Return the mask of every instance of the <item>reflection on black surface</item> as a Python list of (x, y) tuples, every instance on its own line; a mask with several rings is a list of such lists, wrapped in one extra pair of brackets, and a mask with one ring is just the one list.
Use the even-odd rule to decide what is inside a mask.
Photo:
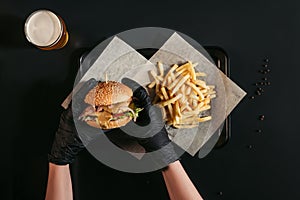
[(28, 44), (24, 33), (24, 20), (16, 16), (8, 15), (0, 15), (0, 23), (2, 28), (0, 30), (0, 47), (10, 48), (17, 47), (30, 47), (29, 42)]

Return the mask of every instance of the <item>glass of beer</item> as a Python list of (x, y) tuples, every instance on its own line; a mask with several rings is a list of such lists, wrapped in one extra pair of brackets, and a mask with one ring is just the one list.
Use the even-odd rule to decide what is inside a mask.
[(37, 10), (28, 16), (25, 23), (24, 30), (27, 40), (32, 44), (38, 48), (44, 50), (50, 50), (59, 49), (63, 47), (67, 44), (69, 37), (66, 27), (65, 23), (61, 17), (51, 11), (47, 10)]

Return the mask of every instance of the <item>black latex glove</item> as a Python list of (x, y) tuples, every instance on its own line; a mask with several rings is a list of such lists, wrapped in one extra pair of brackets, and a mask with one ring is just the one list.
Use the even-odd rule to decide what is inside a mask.
[(133, 102), (135, 106), (136, 107), (144, 109), (137, 115), (139, 115), (136, 120), (136, 122), (130, 121), (125, 127), (121, 127), (122, 130), (128, 134), (135, 137), (140, 138), (148, 138), (153, 136), (157, 133), (161, 131), (165, 124), (163, 120), (162, 115), (161, 109), (157, 106), (153, 106), (151, 102), (151, 100), (145, 88), (134, 81), (128, 78), (123, 78), (121, 82), (131, 88), (133, 92)]
[(125, 77), (121, 82), (133, 90), (133, 98), (134, 104), (138, 107), (143, 108), (137, 119), (136, 123), (139, 127), (134, 126), (132, 122), (125, 126), (122, 130), (126, 133), (130, 135), (134, 132), (134, 136), (137, 140), (140, 145), (143, 146), (146, 152), (151, 152), (159, 150), (154, 159), (158, 159), (167, 165), (179, 159), (175, 149), (173, 142), (169, 139), (162, 117), (161, 108), (152, 105), (151, 100), (145, 88), (140, 85), (134, 81)]
[[(91, 79), (82, 85), (79, 91), (73, 96), (72, 101), (67, 110), (64, 110), (61, 115), (59, 125), (55, 135), (51, 150), (48, 156), (48, 161), (55, 164), (59, 165), (63, 165), (72, 163), (76, 157), (76, 156), (93, 138), (97, 136), (101, 130), (100, 131), (94, 128), (90, 127), (83, 122), (77, 121), (78, 117), (85, 107), (87, 106), (84, 102), (84, 98), (88, 91), (94, 87), (97, 83), (96, 79)], [(77, 129), (81, 132), (87, 129), (86, 134), (82, 134), (78, 135)], [(76, 128), (74, 122), (76, 122)]]

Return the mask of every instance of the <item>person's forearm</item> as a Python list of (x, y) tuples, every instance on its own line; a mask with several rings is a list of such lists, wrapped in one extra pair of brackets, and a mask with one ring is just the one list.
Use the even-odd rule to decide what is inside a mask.
[(167, 188), (170, 199), (171, 200), (175, 200), (176, 198), (174, 196), (173, 192), (171, 191), (171, 187), (169, 181), (165, 179), (166, 188)]
[(176, 162), (169, 164), (167, 168), (162, 172), (170, 198), (173, 200), (175, 199), (180, 200), (182, 199), (187, 200), (203, 200), (201, 196), (188, 176), (185, 171), (180, 162), (181, 161), (176, 161)]
[(62, 166), (49, 163), (49, 170), (47, 187), (45, 200), (57, 200), (61, 199), (68, 200), (72, 200), (73, 198), (72, 189), (72, 185), (69, 167), (69, 165), (64, 165)]

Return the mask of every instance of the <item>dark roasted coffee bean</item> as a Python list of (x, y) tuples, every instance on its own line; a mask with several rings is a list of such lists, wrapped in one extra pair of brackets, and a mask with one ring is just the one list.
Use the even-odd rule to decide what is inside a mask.
[(266, 119), (265, 118), (265, 116), (264, 115), (260, 115), (259, 119), (262, 120)]

